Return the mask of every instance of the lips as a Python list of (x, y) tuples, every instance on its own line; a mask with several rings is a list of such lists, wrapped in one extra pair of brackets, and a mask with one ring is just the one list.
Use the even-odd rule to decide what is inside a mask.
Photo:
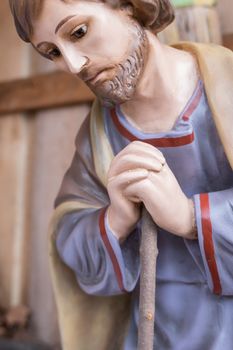
[(86, 82), (91, 83), (95, 83), (96, 80), (101, 73), (105, 71), (103, 70), (102, 70), (96, 74), (88, 79), (87, 80)]
[(97, 73), (86, 80), (85, 82), (90, 84), (94, 84), (98, 81), (100, 77), (105, 71), (105, 69), (104, 69), (102, 70), (101, 70)]
[(83, 72), (82, 76), (79, 75), (79, 76), (85, 83), (93, 85), (99, 81), (97, 80), (100, 80), (102, 76), (106, 78), (103, 80), (107, 80), (107, 78), (105, 76), (106, 71), (110, 70), (114, 67), (109, 67), (107, 68), (101, 69), (98, 71), (91, 74), (92, 73)]

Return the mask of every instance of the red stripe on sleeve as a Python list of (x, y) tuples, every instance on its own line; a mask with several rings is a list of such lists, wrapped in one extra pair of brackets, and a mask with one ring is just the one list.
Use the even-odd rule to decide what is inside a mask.
[(108, 238), (105, 227), (105, 215), (106, 209), (105, 209), (100, 213), (99, 224), (101, 236), (109, 255), (114, 269), (119, 287), (121, 291), (125, 291), (123, 284), (123, 279), (120, 267), (114, 252), (112, 248), (111, 244)]
[(215, 259), (215, 254), (212, 236), (212, 226), (210, 218), (210, 214), (209, 197), (207, 193), (203, 193), (205, 194), (200, 194), (200, 203), (202, 219), (201, 218), (203, 237), (204, 245), (204, 249), (208, 266), (212, 277), (213, 285), (213, 292), (216, 294), (221, 294), (222, 290), (217, 266)]

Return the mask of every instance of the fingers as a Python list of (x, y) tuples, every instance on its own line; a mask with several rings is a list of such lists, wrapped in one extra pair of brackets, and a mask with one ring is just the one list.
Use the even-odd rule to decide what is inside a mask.
[(151, 192), (151, 184), (149, 179), (148, 181), (148, 177), (147, 177), (135, 182), (130, 184), (125, 188), (123, 190), (123, 195), (130, 200), (131, 200), (134, 202), (139, 202), (144, 201), (144, 200), (147, 196), (148, 193)]
[(160, 172), (148, 171), (148, 175), (136, 181), (129, 182), (127, 187), (123, 189), (123, 194), (126, 198), (130, 199), (135, 198), (140, 199), (138, 200), (143, 201), (147, 198), (156, 196), (158, 200), (160, 195), (161, 190), (164, 186), (164, 182), (168, 181), (167, 180), (166, 177), (166, 165), (164, 165), (162, 170)]
[(139, 154), (135, 154), (133, 155), (128, 155), (121, 157), (120, 161), (119, 162), (115, 162), (112, 166), (111, 172), (116, 175), (126, 171), (128, 170), (139, 169), (145, 169), (149, 171), (153, 171), (158, 172), (162, 169), (163, 165), (154, 157), (150, 155), (143, 156), (137, 155)]
[(137, 150), (138, 152), (142, 151), (151, 152), (152, 154), (156, 154), (159, 160), (160, 158), (161, 162), (164, 160), (165, 160), (163, 155), (162, 152), (155, 147), (145, 142), (139, 141), (133, 141), (122, 150), (118, 155), (121, 153), (124, 154), (125, 152), (129, 153), (131, 149), (133, 151)]
[(113, 190), (111, 191), (117, 190), (121, 190), (133, 183), (141, 180), (147, 178), (148, 174), (148, 171), (145, 169), (136, 169), (132, 170), (126, 171), (118, 175), (109, 178), (108, 185), (108, 190)]
[(165, 163), (165, 159), (162, 153), (157, 149), (151, 145), (139, 141), (135, 141), (130, 144), (121, 151), (114, 159), (111, 165), (108, 176), (111, 177), (124, 172), (131, 169), (136, 169), (143, 168), (152, 171), (159, 172), (162, 168)]
[(117, 159), (126, 154), (135, 154), (135, 152), (142, 155), (148, 154), (152, 154), (150, 155), (153, 156), (159, 161), (162, 163), (165, 162), (165, 159), (161, 151), (160, 151), (155, 147), (151, 145), (144, 142), (139, 141), (136, 141), (132, 142), (127, 146), (120, 152), (119, 152), (115, 158), (116, 159)]

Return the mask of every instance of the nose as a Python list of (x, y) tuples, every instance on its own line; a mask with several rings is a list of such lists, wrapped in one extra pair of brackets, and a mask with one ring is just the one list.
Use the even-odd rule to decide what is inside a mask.
[(66, 70), (73, 74), (77, 74), (81, 72), (84, 67), (85, 66), (86, 66), (89, 61), (89, 59), (85, 56), (81, 54), (76, 50), (68, 51), (70, 50), (64, 50), (62, 53), (65, 69)]

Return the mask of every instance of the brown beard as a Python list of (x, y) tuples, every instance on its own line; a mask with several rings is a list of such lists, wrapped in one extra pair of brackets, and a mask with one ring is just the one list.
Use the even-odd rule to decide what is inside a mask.
[(129, 54), (128, 58), (124, 62), (117, 64), (116, 68), (116, 72), (114, 76), (111, 80), (107, 80), (102, 83), (94, 85), (86, 83), (94, 93), (101, 101), (104, 106), (109, 107), (113, 107), (117, 104), (121, 104), (126, 101), (131, 99), (135, 92), (137, 84), (142, 73), (144, 67), (148, 44), (146, 35), (144, 29), (136, 22), (132, 21), (131, 25), (133, 30), (132, 36), (133, 48)]

